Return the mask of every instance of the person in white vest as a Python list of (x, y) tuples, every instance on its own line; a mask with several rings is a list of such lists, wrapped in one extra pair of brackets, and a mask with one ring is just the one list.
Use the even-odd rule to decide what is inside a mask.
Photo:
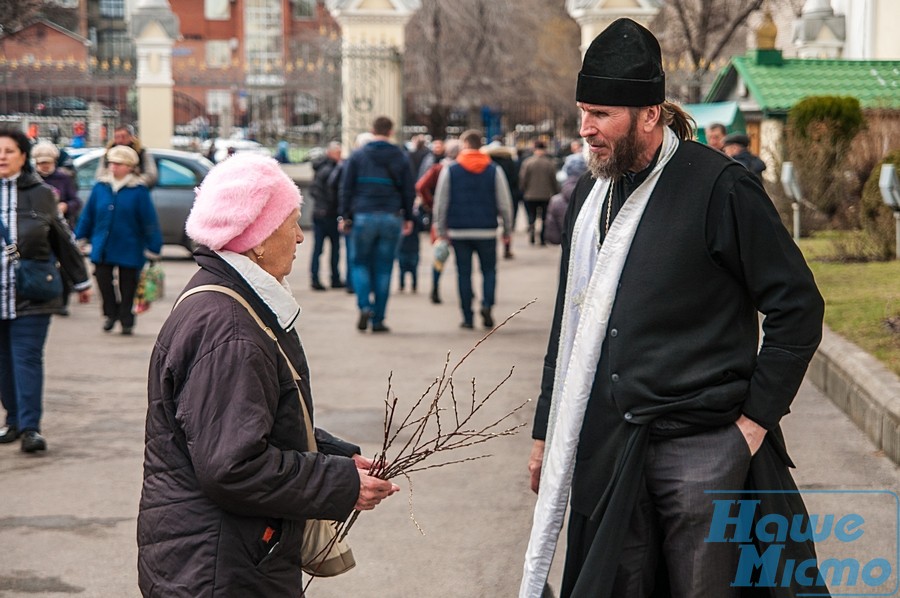
[[(532, 488), (538, 495), (519, 596), (542, 597), (567, 506), (571, 507), (560, 596), (582, 598), (667, 596), (733, 598), (747, 595), (740, 562), (741, 554), (761, 555), (769, 545), (757, 537), (733, 537), (734, 517), (766, 515), (807, 515), (798, 493), (742, 494), (767, 489), (796, 489), (788, 471), (791, 464), (779, 429), (821, 338), (824, 305), (811, 273), (756, 177), (721, 153), (691, 140), (693, 125), (684, 111), (666, 100), (660, 46), (650, 31), (628, 19), (618, 19), (596, 37), (585, 54), (576, 89), (576, 102), (581, 114), (580, 134), (588, 145), (588, 172), (579, 180), (570, 202), (563, 234), (558, 293), (533, 430), (534, 443), (529, 464)], [(811, 563), (809, 585), (792, 578), (787, 588), (772, 588), (778, 596), (823, 592), (812, 543), (788, 539), (764, 564), (779, 573), (788, 559)], [(724, 527), (715, 500), (735, 507)], [(763, 314), (764, 340), (760, 348), (758, 314)]]

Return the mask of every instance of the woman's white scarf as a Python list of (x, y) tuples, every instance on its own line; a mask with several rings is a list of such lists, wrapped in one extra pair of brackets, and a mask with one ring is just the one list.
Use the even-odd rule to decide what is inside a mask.
[(123, 187), (135, 187), (144, 183), (134, 173), (129, 173), (120, 179), (116, 179), (111, 173), (107, 174), (102, 176), (98, 180), (109, 184), (113, 192), (117, 194)]
[(589, 399), (620, 277), (640, 220), (661, 173), (679, 145), (678, 137), (666, 126), (659, 161), (646, 179), (630, 196), (616, 216), (598, 254), (599, 226), (603, 201), (609, 192), (610, 180), (601, 178), (596, 182), (579, 214), (573, 230), (556, 368), (540, 484), (519, 596), (523, 598), (539, 598), (542, 594), (553, 558), (568, 502), (575, 458), (584, 415)]
[(302, 311), (294, 296), (286, 279), (279, 281), (246, 256), (232, 251), (222, 249), (214, 252), (233, 267), (257, 295), (275, 314), (279, 324), (284, 330), (289, 331), (295, 324)]

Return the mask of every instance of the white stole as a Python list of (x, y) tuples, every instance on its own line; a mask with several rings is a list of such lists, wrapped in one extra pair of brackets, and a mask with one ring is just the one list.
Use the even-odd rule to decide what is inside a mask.
[(669, 127), (665, 127), (659, 160), (644, 182), (632, 193), (616, 216), (598, 254), (600, 214), (603, 200), (609, 192), (610, 179), (598, 179), (581, 209), (573, 229), (555, 375), (539, 491), (519, 594), (519, 598), (540, 598), (550, 569), (568, 502), (579, 438), (619, 281), (635, 234), (647, 204), (663, 169), (677, 149), (680, 141)]

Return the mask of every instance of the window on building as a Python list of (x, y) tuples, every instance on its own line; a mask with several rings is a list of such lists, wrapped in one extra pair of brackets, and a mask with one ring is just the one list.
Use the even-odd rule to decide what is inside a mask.
[(204, 0), (204, 15), (207, 20), (229, 20), (231, 17), (230, 4), (230, 0)]
[(316, 10), (317, 0), (292, 0), (293, 10), (293, 19), (305, 19), (314, 18), (316, 15)]
[(208, 115), (221, 115), (226, 111), (231, 109), (232, 105), (232, 96), (230, 90), (219, 90), (213, 89), (207, 91), (206, 98), (206, 110)]
[(97, 38), (96, 55), (98, 59), (102, 60), (106, 59), (110, 60), (117, 57), (121, 60), (133, 59), (134, 51), (132, 40), (127, 31), (121, 30), (97, 31)]
[(101, 16), (113, 18), (124, 18), (125, 14), (125, 0), (100, 0), (99, 7)]
[(205, 45), (206, 63), (209, 68), (225, 68), (230, 65), (231, 57), (230, 45), (228, 40), (208, 40)]
[(248, 79), (255, 82), (275, 85), (282, 81), (281, 64), (283, 52), (283, 16), (281, 0), (244, 0), (244, 48), (248, 71)]

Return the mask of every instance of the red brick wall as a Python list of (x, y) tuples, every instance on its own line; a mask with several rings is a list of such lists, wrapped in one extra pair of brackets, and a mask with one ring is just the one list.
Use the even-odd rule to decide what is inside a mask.
[(46, 60), (65, 61), (72, 57), (79, 62), (84, 62), (88, 57), (88, 50), (80, 40), (72, 38), (43, 23), (36, 23), (15, 34), (0, 39), (0, 54), (8, 61), (16, 60), (21, 61), (30, 57), (42, 61)]

